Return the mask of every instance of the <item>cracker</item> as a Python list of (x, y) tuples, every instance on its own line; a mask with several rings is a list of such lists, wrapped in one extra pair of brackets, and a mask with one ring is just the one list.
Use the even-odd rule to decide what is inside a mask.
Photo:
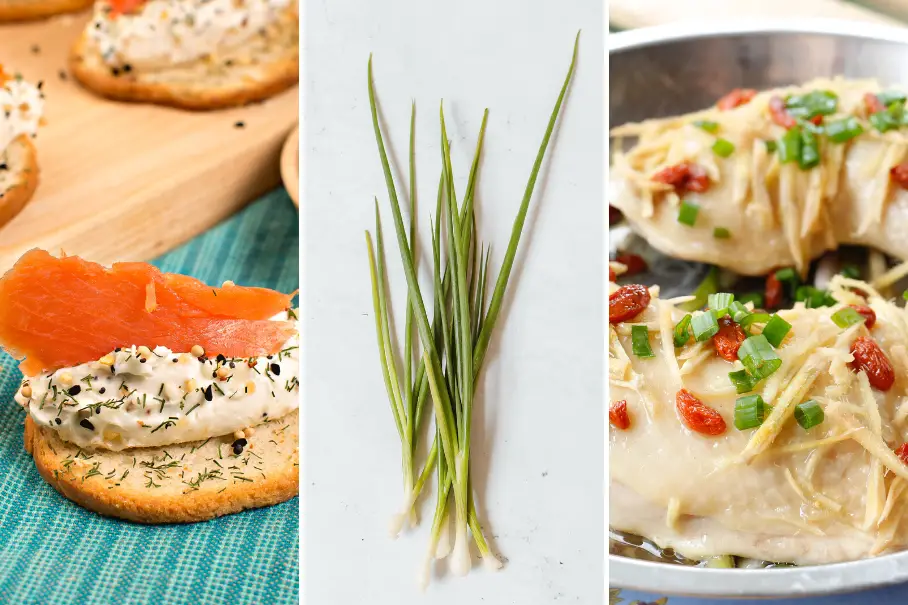
[(54, 15), (80, 11), (92, 6), (94, 0), (0, 0), (0, 22), (35, 20), (49, 17)]
[(202, 441), (151, 448), (135, 448), (117, 452), (102, 450), (84, 450), (59, 438), (54, 430), (36, 425), (30, 416), (26, 417), (24, 441), (26, 450), (32, 455), (40, 475), (67, 498), (86, 508), (101, 514), (147, 524), (197, 522), (248, 509), (268, 506), (288, 500), (299, 494), (298, 410), (278, 419), (259, 425), (240, 455), (233, 454), (232, 444), (235, 439), (231, 434)]
[(31, 199), (38, 184), (39, 172), (37, 161), (37, 152), (30, 138), (26, 135), (19, 135), (4, 151), (0, 151), (0, 227), (13, 219)]
[(297, 84), (299, 76), (299, 23), (296, 11), (289, 11), (270, 27), (258, 33), (241, 47), (208, 59), (154, 71), (112, 69), (102, 58), (96, 47), (84, 33), (76, 43), (70, 54), (70, 71), (85, 87), (102, 96), (120, 101), (152, 103), (193, 110), (208, 110), (237, 106), (264, 100)]

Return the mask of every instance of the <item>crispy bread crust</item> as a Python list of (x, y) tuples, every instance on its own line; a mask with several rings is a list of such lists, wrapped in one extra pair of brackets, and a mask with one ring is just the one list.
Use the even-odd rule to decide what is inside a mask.
[(137, 69), (116, 74), (105, 62), (84, 33), (75, 44), (70, 55), (70, 70), (85, 87), (102, 96), (121, 101), (161, 104), (191, 110), (209, 110), (238, 106), (264, 100), (297, 84), (299, 76), (299, 60), (298, 19), (295, 13), (288, 13), (272, 28), (253, 39), (247, 47), (219, 56), (217, 62), (200, 61), (156, 72), (143, 72)]
[(99, 450), (87, 451), (60, 440), (54, 430), (37, 426), (29, 415), (25, 420), (24, 447), (32, 455), (40, 475), (67, 498), (88, 509), (101, 514), (146, 524), (197, 522), (248, 509), (268, 506), (288, 500), (299, 493), (298, 410), (279, 419), (257, 427), (243, 453), (237, 456), (231, 448), (232, 436), (213, 438), (207, 441), (112, 452)]
[(0, 22), (24, 21), (41, 19), (64, 13), (76, 12), (88, 8), (92, 5), (94, 0), (0, 0)]
[(19, 135), (8, 147), (5, 151), (0, 151), (0, 162), (4, 163), (13, 180), (8, 186), (0, 185), (0, 228), (16, 216), (31, 199), (38, 185), (39, 171), (37, 160), (37, 152), (30, 138), (25, 135)]

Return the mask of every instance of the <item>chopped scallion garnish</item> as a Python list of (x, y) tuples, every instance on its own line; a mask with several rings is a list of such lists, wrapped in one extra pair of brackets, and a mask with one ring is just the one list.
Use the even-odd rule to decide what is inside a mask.
[(721, 227), (715, 227), (713, 231), (713, 237), (717, 239), (727, 239), (731, 237), (731, 233), (727, 228)]
[(775, 272), (775, 276), (778, 281), (783, 282), (788, 282), (797, 279), (797, 274), (793, 268), (788, 267), (786, 268), (780, 269)]
[(711, 309), (702, 313), (692, 317), (691, 326), (695, 340), (699, 343), (707, 340), (719, 332), (719, 328), (716, 315)]
[(728, 313), (736, 323), (740, 323), (741, 319), (750, 313), (743, 303), (739, 301), (733, 301), (728, 308)]
[(831, 121), (826, 124), (826, 133), (830, 140), (836, 143), (844, 143), (863, 133), (863, 128), (854, 116), (850, 116), (842, 119)]
[(789, 129), (779, 140), (777, 146), (780, 162), (785, 163), (796, 161), (800, 157), (801, 139), (801, 131), (800, 127), (796, 126)]
[(699, 205), (682, 199), (677, 220), (680, 223), (690, 226), (694, 226), (700, 209)]
[(819, 308), (836, 304), (835, 300), (828, 291), (819, 289), (812, 286), (802, 285), (796, 289), (794, 298), (796, 302), (804, 302), (806, 308)]
[(819, 148), (819, 142), (815, 133), (808, 128), (802, 128), (801, 133), (801, 144), (798, 159), (799, 167), (803, 170), (808, 170), (818, 165), (820, 161)]
[(860, 270), (857, 266), (853, 265), (846, 265), (842, 267), (840, 274), (843, 276), (850, 279), (860, 279), (861, 275)]
[(756, 292), (750, 292), (752, 293), (747, 293), (740, 296), (739, 299), (742, 303), (752, 302), (755, 309), (764, 307), (764, 298), (763, 294)]
[(808, 400), (795, 406), (794, 415), (796, 420), (800, 426), (806, 430), (818, 425), (824, 421), (825, 416), (824, 411), (820, 405), (814, 400)]
[(758, 334), (745, 339), (738, 351), (738, 356), (749, 373), (757, 380), (762, 380), (776, 371), (781, 365), (782, 361), (764, 335)]
[(752, 391), (756, 385), (758, 381), (753, 378), (746, 370), (742, 369), (737, 371), (731, 372), (728, 375), (731, 381), (734, 385), (738, 394), (742, 394)]
[(837, 95), (830, 91), (815, 90), (802, 95), (792, 95), (786, 99), (786, 108), (789, 114), (796, 118), (800, 118), (806, 120), (822, 115), (830, 115), (836, 112), (838, 99)]
[(745, 328), (749, 328), (752, 324), (757, 323), (761, 323), (765, 324), (771, 319), (771, 315), (767, 313), (751, 313), (743, 318), (739, 323)]
[(655, 357), (649, 342), (649, 330), (647, 326), (641, 325), (634, 325), (632, 328), (632, 350), (635, 356), (642, 358), (646, 358)]
[(778, 348), (791, 329), (792, 325), (775, 313), (766, 324), (763, 330), (762, 334), (772, 346)]
[(833, 313), (831, 317), (832, 321), (839, 327), (844, 329), (856, 324), (864, 322), (867, 319), (853, 308), (846, 306)]
[(675, 325), (673, 332), (673, 342), (675, 347), (681, 347), (685, 345), (690, 338), (690, 327), (692, 316), (689, 312)]
[(719, 131), (719, 124), (714, 121), (702, 120), (698, 120), (693, 122), (695, 126), (707, 132), (714, 134)]
[(737, 399), (735, 405), (734, 425), (739, 430), (744, 430), (760, 426), (764, 421), (766, 417), (767, 405), (759, 394), (754, 394), (743, 397)]
[(882, 133), (893, 129), (897, 129), (904, 125), (905, 118), (904, 103), (894, 102), (883, 111), (876, 112), (869, 117), (869, 121), (878, 131)]
[(709, 309), (713, 310), (717, 318), (722, 317), (727, 314), (728, 308), (734, 300), (734, 295), (730, 293), (717, 293), (713, 294), (709, 294), (707, 302)]
[(734, 144), (727, 140), (719, 137), (714, 143), (712, 147), (713, 152), (720, 157), (727, 158), (734, 152), (735, 148)]
[(890, 90), (877, 93), (877, 97), (883, 105), (888, 107), (894, 103), (899, 102), (905, 103), (906, 99), (906, 93), (896, 90)]
[(719, 273), (716, 266), (711, 266), (706, 275), (697, 287), (692, 294), (694, 299), (678, 306), (685, 311), (695, 311), (707, 304), (708, 294), (715, 293), (718, 289), (718, 277)]
[(775, 152), (777, 149), (777, 145), (776, 141), (772, 140), (765, 140), (764, 142), (766, 147), (767, 153), (771, 154)]

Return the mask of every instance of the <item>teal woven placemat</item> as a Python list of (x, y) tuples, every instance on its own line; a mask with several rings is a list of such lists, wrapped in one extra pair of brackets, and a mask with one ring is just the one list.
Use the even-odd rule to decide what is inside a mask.
[[(298, 604), (299, 600), (299, 498), (270, 508), (249, 511), (202, 523), (186, 525), (144, 526), (97, 516), (68, 501), (42, 480), (23, 446), (24, 413), (11, 399), (22, 378), (11, 357), (0, 354), (0, 460), (0, 604), (33, 605), (145, 605), (221, 604), (242, 605)], [(154, 262), (164, 271), (188, 274), (215, 285), (229, 279), (239, 284), (269, 287), (289, 293), (298, 287), (299, 247), (297, 211), (283, 189), (267, 195), (231, 219)]]

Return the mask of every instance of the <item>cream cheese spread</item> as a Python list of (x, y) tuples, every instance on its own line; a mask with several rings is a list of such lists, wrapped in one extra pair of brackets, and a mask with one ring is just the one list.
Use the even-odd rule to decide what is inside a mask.
[(93, 22), (88, 26), (87, 34), (96, 45), (107, 65), (147, 70), (160, 69), (183, 63), (195, 61), (238, 47), (279, 18), (294, 0), (150, 0), (139, 7), (133, 14), (112, 14), (110, 4), (104, 0), (95, 4)]
[[(165, 347), (132, 346), (114, 351), (98, 360), (25, 379), (15, 400), (28, 410), (35, 423), (56, 430), (61, 439), (81, 447), (115, 450), (138, 447), (154, 447), (205, 439), (244, 430), (271, 419), (276, 419), (298, 408), (299, 374), (299, 348), (298, 321), (296, 334), (274, 355), (249, 358), (196, 357), (186, 352), (174, 352)], [(289, 314), (283, 313), (272, 319), (287, 320)]]
[(43, 113), (44, 105), (44, 99), (39, 87), (26, 81), (19, 76), (11, 77), (7, 80), (0, 66), (0, 152), (4, 151), (15, 139), (22, 135), (35, 136)]

